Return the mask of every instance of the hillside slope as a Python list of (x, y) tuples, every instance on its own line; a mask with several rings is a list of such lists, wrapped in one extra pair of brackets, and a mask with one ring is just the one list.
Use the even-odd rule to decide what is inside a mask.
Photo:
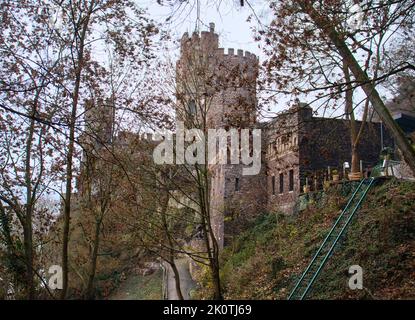
[[(347, 234), (323, 270), (308, 298), (313, 299), (404, 299), (415, 298), (415, 183), (388, 180), (373, 187), (361, 208), (349, 227)], [(308, 208), (296, 216), (289, 217), (277, 214), (270, 214), (259, 217), (254, 226), (239, 237), (222, 253), (222, 277), (226, 299), (286, 299), (297, 278), (307, 265), (316, 251), (347, 200), (335, 190), (330, 190), (322, 203)], [(351, 265), (360, 265), (363, 269), (363, 290), (351, 290), (348, 286), (349, 275), (348, 270)]]

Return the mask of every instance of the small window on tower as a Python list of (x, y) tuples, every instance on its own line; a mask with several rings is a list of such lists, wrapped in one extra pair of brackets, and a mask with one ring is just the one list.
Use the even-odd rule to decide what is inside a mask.
[(289, 170), (289, 191), (293, 191), (294, 189), (294, 172), (293, 170)]
[(275, 195), (276, 194), (275, 187), (275, 176), (272, 176), (272, 195)]
[(284, 193), (284, 175), (285, 174), (281, 173), (279, 175), (279, 192), (280, 194)]
[(194, 100), (191, 100), (188, 104), (188, 112), (191, 116), (192, 115), (196, 114), (196, 104)]
[(239, 178), (235, 178), (235, 191), (239, 191), (240, 189), (240, 185)]

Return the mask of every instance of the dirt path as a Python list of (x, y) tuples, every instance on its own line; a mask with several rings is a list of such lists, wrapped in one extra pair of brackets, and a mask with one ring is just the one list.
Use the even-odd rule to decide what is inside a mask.
[(146, 276), (138, 275), (132, 275), (127, 278), (120, 286), (109, 298), (109, 300), (155, 300), (162, 299), (162, 271), (160, 270), (150, 275)]
[[(195, 287), (195, 283), (190, 276), (188, 259), (186, 258), (176, 259), (175, 261), (177, 268), (178, 268), (181, 286), (182, 293), (185, 300), (190, 300), (190, 294), (191, 290)], [(167, 277), (167, 290), (168, 300), (178, 300), (176, 291), (175, 280), (173, 272), (169, 266)]]

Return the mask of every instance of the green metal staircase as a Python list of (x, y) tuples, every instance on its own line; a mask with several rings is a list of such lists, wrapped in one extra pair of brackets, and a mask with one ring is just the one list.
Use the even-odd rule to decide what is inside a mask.
[(358, 186), (349, 199), (347, 204), (337, 219), (308, 266), (296, 284), (288, 298), (290, 300), (303, 300), (306, 296), (333, 252), (339, 240), (344, 233), (347, 227), (360, 206), (366, 195), (373, 184), (375, 177), (370, 177), (372, 178), (363, 179)]

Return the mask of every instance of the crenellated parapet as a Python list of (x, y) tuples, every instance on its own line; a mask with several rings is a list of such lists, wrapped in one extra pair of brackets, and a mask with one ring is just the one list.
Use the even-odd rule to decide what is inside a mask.
[(186, 32), (183, 35), (181, 41), (181, 55), (187, 52), (192, 51), (197, 51), (201, 49), (204, 51), (210, 51), (214, 50), (218, 48), (219, 42), (219, 36), (214, 31), (214, 24), (211, 22), (209, 31), (203, 31), (199, 34), (198, 32), (193, 32), (191, 36)]
[(219, 60), (228, 61), (230, 60), (234, 62), (249, 63), (257, 64), (258, 60), (257, 56), (248, 51), (245, 51), (241, 49), (229, 48), (219, 48), (219, 35), (214, 30), (214, 23), (210, 23), (210, 27), (209, 31), (202, 31), (201, 33), (193, 32), (191, 36), (186, 32), (182, 37), (181, 42), (181, 56), (182, 58), (192, 54), (206, 55), (211, 57), (214, 56)]
[(208, 110), (207, 119), (208, 126), (216, 127), (221, 126), (232, 126), (241, 127), (252, 125), (256, 118), (256, 84), (258, 73), (258, 59), (256, 55), (244, 50), (231, 48), (219, 48), (219, 36), (215, 31), (215, 27), (212, 22), (209, 26), (209, 31), (195, 32), (190, 35), (186, 32), (181, 39), (181, 47), (180, 58), (177, 63), (176, 74), (178, 105), (183, 106), (177, 110), (178, 118), (185, 119), (192, 109), (197, 109), (208, 101), (209, 105), (204, 107)]
[(252, 62), (257, 63), (258, 59), (256, 55), (249, 52), (250, 51), (245, 51), (241, 49), (227, 48), (226, 54), (225, 52), (225, 48), (219, 48), (216, 50), (218, 58), (219, 57), (223, 57), (223, 59), (227, 59), (228, 58), (233, 59), (237, 59), (241, 61)]

